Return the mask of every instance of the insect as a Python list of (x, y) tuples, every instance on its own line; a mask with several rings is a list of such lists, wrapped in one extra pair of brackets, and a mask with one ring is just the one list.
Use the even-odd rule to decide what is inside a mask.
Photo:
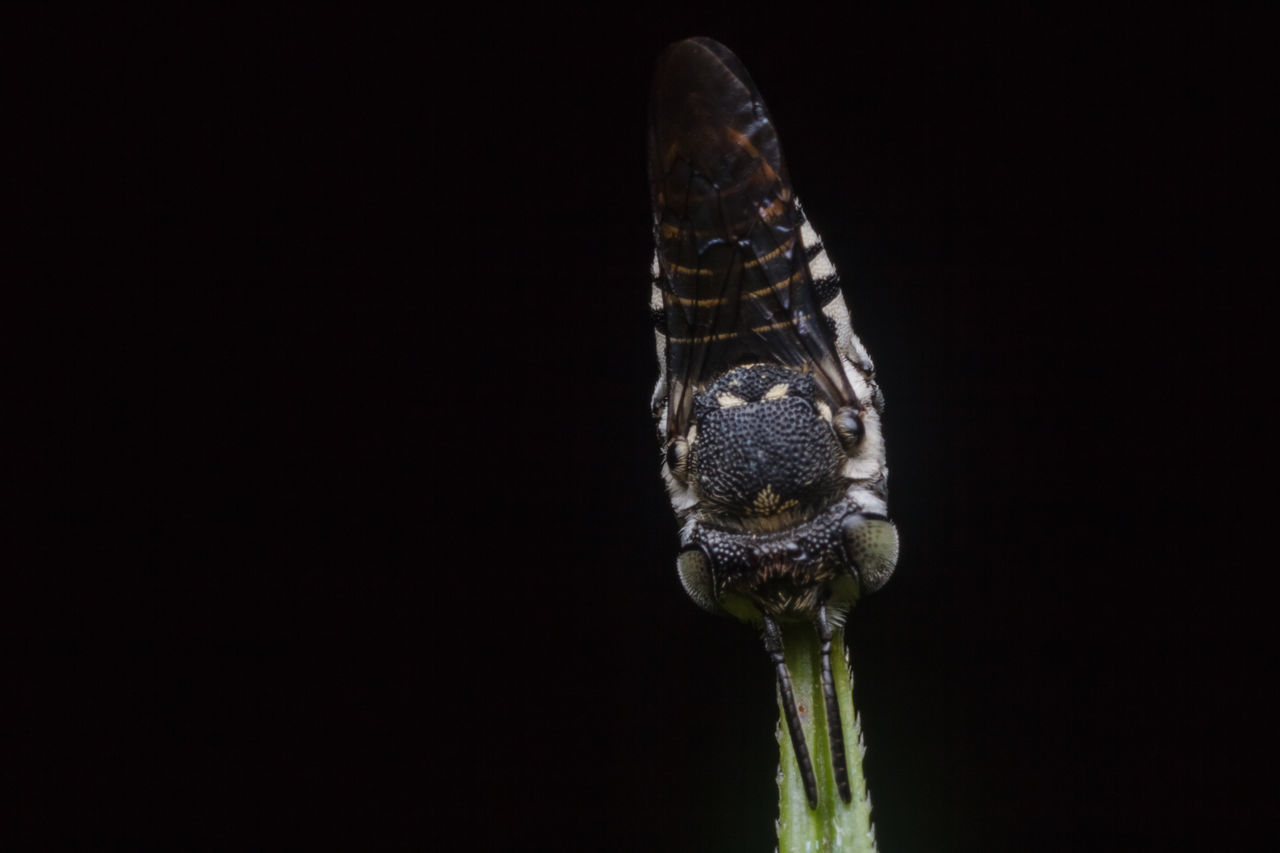
[(877, 590), (896, 568), (899, 536), (887, 516), (885, 451), (881, 430), (883, 403), (871, 360), (852, 328), (835, 269), (793, 191), (774, 124), (754, 83), (736, 56), (714, 40), (697, 38), (674, 43), (659, 59), (654, 77), (649, 124), (649, 166), (655, 247), (651, 299), (660, 374), (652, 401), (663, 456), (662, 473), (680, 529), (679, 577), (688, 595), (705, 610), (732, 615), (761, 629), (776, 675), (784, 713), (811, 809), (817, 806), (817, 784), (783, 653), (780, 623), (808, 621), (820, 639), (821, 671), (834, 779), (842, 800), (851, 802), (845, 747), (830, 662), (832, 626), (841, 624), (860, 594)]

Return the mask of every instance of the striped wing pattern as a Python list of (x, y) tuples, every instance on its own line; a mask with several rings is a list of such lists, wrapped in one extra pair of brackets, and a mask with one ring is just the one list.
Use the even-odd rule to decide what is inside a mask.
[(795, 197), (774, 126), (755, 85), (738, 59), (720, 44), (701, 38), (676, 43), (659, 61), (651, 103), (649, 149), (655, 244), (654, 283), (661, 297), (654, 307), (664, 328), (668, 407), (667, 436), (683, 435), (690, 423), (694, 392), (736, 364), (771, 362), (811, 371), (833, 409), (858, 403), (839, 361), (833, 331), (820, 309), (840, 292), (834, 273), (815, 282), (811, 266), (822, 250)]

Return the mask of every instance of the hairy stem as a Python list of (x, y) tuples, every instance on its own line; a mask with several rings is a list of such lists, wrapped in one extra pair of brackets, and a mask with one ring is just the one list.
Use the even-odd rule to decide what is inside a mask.
[(798, 623), (782, 627), (784, 652), (805, 737), (818, 781), (818, 808), (810, 809), (791, 741), (780, 723), (778, 733), (780, 747), (778, 845), (779, 853), (820, 851), (870, 853), (876, 849), (870, 816), (871, 806), (862, 767), (863, 742), (853, 703), (851, 670), (845, 652), (843, 628), (832, 631), (832, 668), (848, 760), (848, 775), (853, 802), (843, 803), (834, 780), (823, 691), (819, 640), (811, 624)]

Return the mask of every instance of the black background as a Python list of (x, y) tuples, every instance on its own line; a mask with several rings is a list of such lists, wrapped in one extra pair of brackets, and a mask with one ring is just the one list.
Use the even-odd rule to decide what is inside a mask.
[(1164, 849), (1195, 841), (1225, 850), (1252, 828), (1249, 731), (1268, 711), (1252, 685), (1269, 680), (1254, 650), (1267, 633), (1264, 601), (1245, 581), (1260, 565), (1241, 555), (1255, 473), (1253, 351), (1262, 321), (1237, 219), (1250, 190), (1247, 79), (1260, 60), (1239, 37), (1248, 23), (1208, 16), (812, 14), (725, 7), (706, 15), (657, 7), (595, 19), (532, 13), (410, 18), (290, 16), (189, 23), (164, 42), (169, 64), (198, 72), (157, 114), (161, 147), (182, 166), (161, 190), (178, 273), (162, 295), (172, 334), (163, 358), (182, 373), (166, 411), (185, 445), (174, 468), (182, 496), (160, 510), (168, 542), (153, 649), (173, 744), (157, 770), (172, 804), (172, 847), (422, 848), (527, 849), (771, 850), (776, 812), (773, 674), (750, 629), (705, 615), (686, 600), (675, 577), (676, 529), (661, 485), (648, 403), (656, 373), (647, 311), (650, 240), (644, 142), (649, 72), (665, 44), (695, 34), (723, 40), (749, 67), (775, 115), (798, 193), (828, 246), (885, 393), (891, 500), (904, 548), (894, 581), (857, 607), (848, 633), (882, 850)]

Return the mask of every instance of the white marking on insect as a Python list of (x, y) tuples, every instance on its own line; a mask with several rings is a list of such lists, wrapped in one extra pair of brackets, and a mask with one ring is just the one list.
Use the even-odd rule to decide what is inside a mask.
[(809, 246), (817, 245), (820, 241), (820, 239), (810, 222), (806, 219), (801, 226), (801, 235), (804, 245)]
[(811, 276), (815, 281), (828, 278), (835, 273), (835, 269), (824, 247), (824, 249), (810, 262), (809, 267)]

